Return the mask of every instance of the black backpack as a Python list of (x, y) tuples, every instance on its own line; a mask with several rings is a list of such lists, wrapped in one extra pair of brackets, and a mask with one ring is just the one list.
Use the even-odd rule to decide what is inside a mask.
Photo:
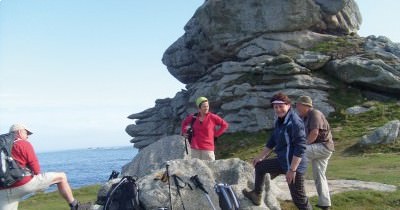
[(14, 134), (12, 133), (6, 133), (8, 134), (4, 134), (0, 135), (0, 187), (9, 187), (26, 176), (31, 175), (29, 171), (30, 170), (24, 169), (15, 161), (11, 155), (12, 148), (14, 143)]
[(113, 184), (111, 188), (107, 194), (106, 202), (104, 206), (104, 210), (142, 210), (144, 209), (141, 204), (139, 200), (139, 189), (137, 185), (136, 180), (131, 176), (125, 176), (117, 183)]
[(220, 184), (216, 184), (214, 188), (216, 193), (217, 193), (219, 200), (219, 205), (222, 210), (238, 210), (240, 205), (236, 195), (232, 189), (230, 185), (222, 183), (218, 183)]
[(194, 113), (192, 117), (192, 119), (190, 125), (190, 126), (187, 131), (188, 135), (188, 139), (190, 145), (192, 140), (192, 139), (194, 135), (194, 132), (193, 125), (198, 115), (198, 113)]

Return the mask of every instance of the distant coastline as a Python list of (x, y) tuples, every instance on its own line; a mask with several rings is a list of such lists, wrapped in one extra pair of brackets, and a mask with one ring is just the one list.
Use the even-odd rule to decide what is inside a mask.
[(80, 150), (84, 151), (85, 150), (102, 150), (115, 149), (119, 149), (130, 148), (134, 150), (138, 150), (137, 149), (130, 145), (122, 145), (120, 146), (112, 146), (96, 147), (97, 146), (82, 148), (75, 148), (63, 149), (45, 150), (42, 151), (40, 150), (37, 151), (38, 154), (43, 153), (47, 153), (62, 152), (69, 151)]

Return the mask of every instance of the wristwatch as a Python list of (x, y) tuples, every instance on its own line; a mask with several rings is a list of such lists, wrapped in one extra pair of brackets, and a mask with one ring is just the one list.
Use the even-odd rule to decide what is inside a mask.
[(294, 172), (298, 172), (297, 171), (290, 168), (290, 171)]

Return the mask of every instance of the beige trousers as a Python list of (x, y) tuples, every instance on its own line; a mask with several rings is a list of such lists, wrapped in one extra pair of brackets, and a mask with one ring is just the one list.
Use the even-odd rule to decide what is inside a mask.
[(197, 158), (203, 160), (215, 160), (215, 156), (214, 151), (200, 150), (195, 149), (191, 149), (191, 158)]
[(318, 195), (318, 206), (331, 206), (330, 192), (329, 191), (328, 182), (325, 174), (328, 165), (328, 161), (332, 155), (332, 151), (328, 150), (322, 143), (314, 143), (316, 144), (306, 145), (306, 155), (308, 162), (312, 164), (313, 177), (317, 191)]
[(43, 173), (36, 175), (27, 183), (21, 186), (13, 188), (8, 189), (0, 190), (0, 210), (17, 210), (18, 208), (19, 201), (23, 199), (25, 197), (29, 195), (38, 191), (47, 189), (52, 183), (55, 177), (56, 173), (50, 172), (46, 172), (48, 173)]

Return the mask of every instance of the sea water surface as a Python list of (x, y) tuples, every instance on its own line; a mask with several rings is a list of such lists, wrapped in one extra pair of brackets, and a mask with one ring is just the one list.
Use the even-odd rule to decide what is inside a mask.
[[(37, 153), (42, 172), (64, 172), (67, 174), (68, 180), (72, 188), (76, 189), (84, 186), (96, 184), (102, 184), (106, 182), (113, 170), (120, 172), (123, 165), (129, 163), (137, 153), (137, 150), (130, 146), (125, 147), (94, 148), (47, 152)], [(55, 190), (55, 187), (51, 187), (50, 191)]]

